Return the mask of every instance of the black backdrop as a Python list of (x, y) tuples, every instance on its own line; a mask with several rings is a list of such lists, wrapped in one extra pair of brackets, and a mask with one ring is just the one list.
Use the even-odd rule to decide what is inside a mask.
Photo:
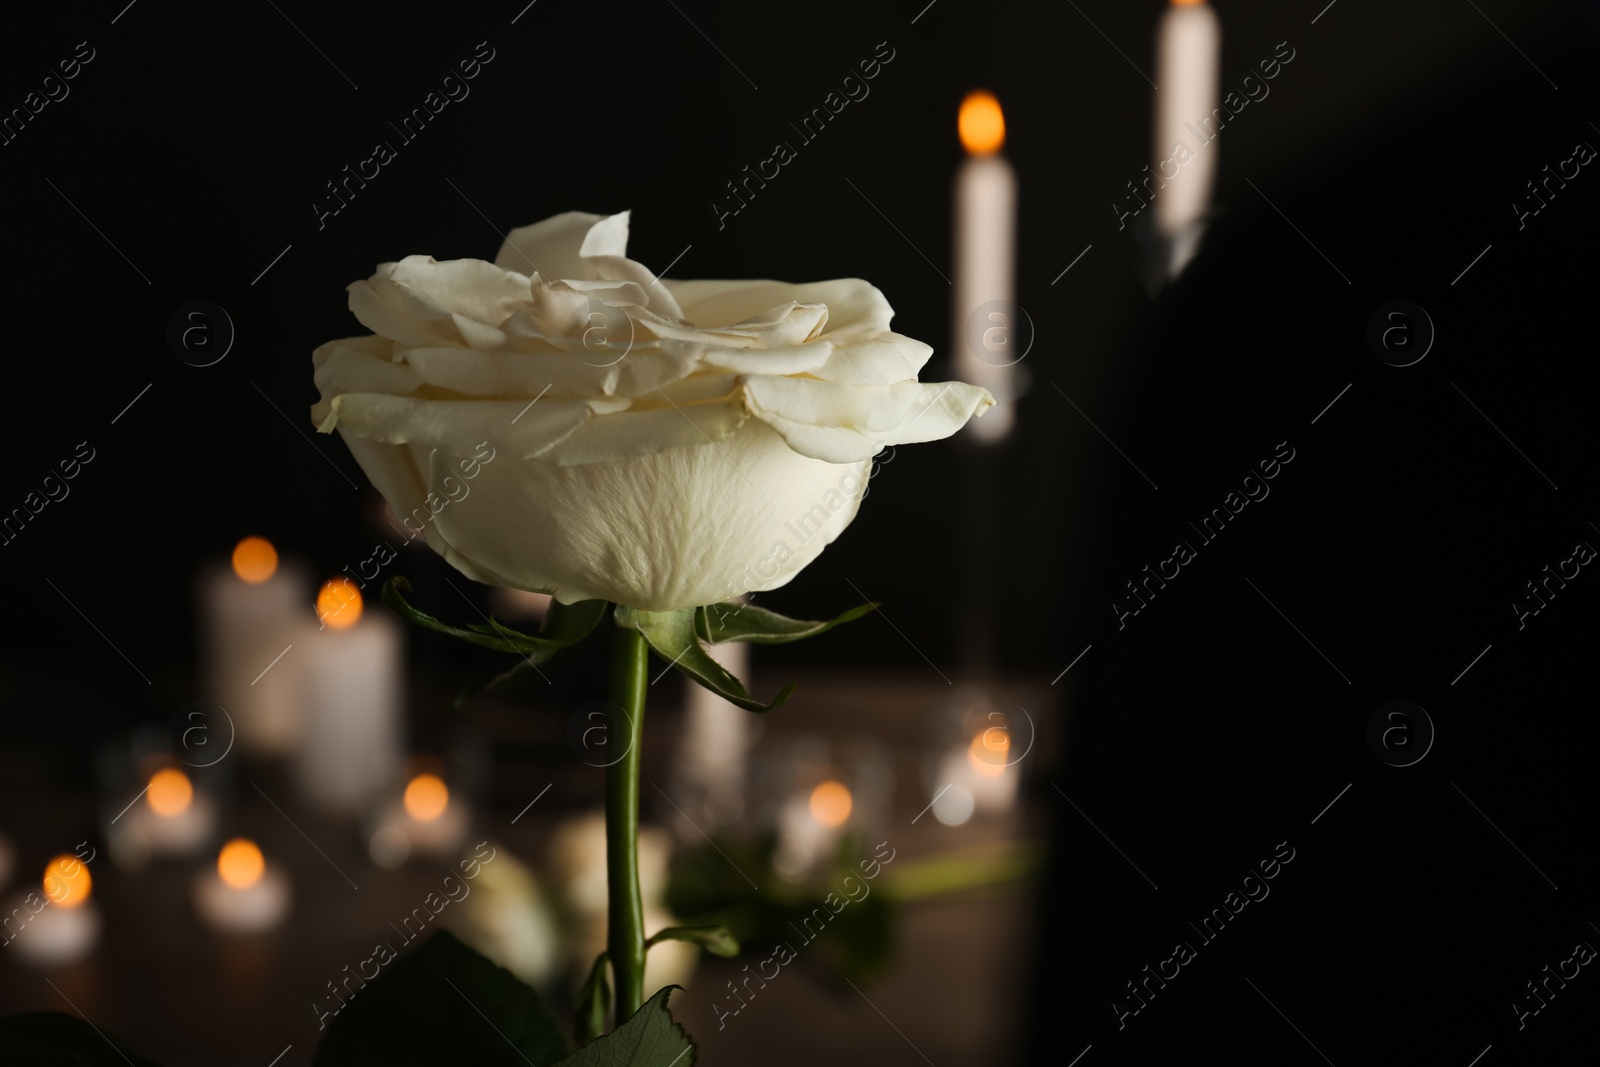
[[(1217, 224), (1189, 274), (1154, 300), (1139, 281), (1140, 243), (1107, 206), (1147, 161), (1153, 3), (653, 4), (238, 6), (119, 1), (47, 7), (4, 35), (6, 110), (86, 40), (94, 58), (0, 153), (5, 180), (12, 317), (3, 508), (17, 504), (83, 440), (96, 452), (78, 480), (0, 552), (11, 609), (3, 688), (7, 737), (49, 745), (48, 774), (87, 777), (89, 748), (105, 731), (165, 716), (191, 694), (194, 648), (192, 568), (255, 531), (332, 573), (370, 546), (364, 478), (336, 440), (304, 437), (313, 346), (357, 331), (342, 286), (399, 255), (491, 256), (504, 230), (565, 210), (634, 210), (632, 256), (678, 277), (867, 277), (890, 297), (900, 331), (936, 344), (932, 377), (944, 376), (955, 106), (970, 87), (991, 87), (1005, 104), (1022, 191), (1018, 297), (1038, 328), (1017, 438), (998, 454), (993, 489), (998, 658), (1015, 674), (1060, 679), (1072, 709), (1060, 789), (1033, 783), (1056, 817), (1056, 858), (1043, 894), (1031, 1054), (1142, 1062), (1227, 1055), (1254, 1063), (1446, 1062), (1588, 1062), (1597, 1000), (1581, 975), (1520, 1032), (1509, 1002), (1596, 931), (1590, 589), (1587, 567), (1518, 630), (1516, 589), (1600, 536), (1592, 471), (1591, 278), (1597, 200), (1586, 168), (1521, 229), (1510, 204), (1581, 140), (1600, 145), (1592, 87), (1596, 5), (1223, 3), (1225, 88), (1287, 40), (1297, 56), (1221, 138)], [(936, 664), (956, 662), (964, 506), (952, 476), (956, 444), (904, 448), (876, 479), (858, 524), (770, 605), (814, 615), (855, 600), (843, 576), (871, 572), (890, 613)], [(870, 88), (740, 213), (719, 225), (711, 200), (882, 41), (895, 51)], [(311, 203), (482, 41), (495, 51), (463, 100), (451, 104), (321, 230)], [(1122, 630), (1112, 602), (1283, 441), (1295, 459)], [(1119, 1033), (1113, 1004), (1214, 906), (1281, 841), (1296, 858)], [(181, 363), (164, 339), (169, 314), (194, 298), (224, 306), (238, 331), (228, 358), (206, 369)], [(1405, 769), (1381, 764), (1365, 740), (1369, 715), (1392, 698), (1426, 707), (1437, 735), (1425, 760)], [(1406, 369), (1384, 364), (1366, 343), (1369, 315), (1396, 298), (1424, 307), (1438, 335), (1426, 359)], [(795, 647), (793, 655), (857, 666), (921, 662), (889, 626), (858, 625), (849, 640)], [(419, 670), (454, 671), (454, 649), (419, 648)]]

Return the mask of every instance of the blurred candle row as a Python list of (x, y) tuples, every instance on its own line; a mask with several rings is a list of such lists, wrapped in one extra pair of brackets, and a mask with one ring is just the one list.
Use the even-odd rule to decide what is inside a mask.
[[(62, 854), (50, 860), (37, 887), (10, 897), (0, 931), (0, 939), (28, 964), (47, 969), (69, 966), (94, 952), (103, 926), (100, 910), (92, 899), (94, 879), (89, 870), (96, 853), (84, 843), (77, 854)], [(237, 837), (222, 847), (214, 868), (201, 869), (192, 882), (192, 902), (202, 923), (220, 933), (259, 933), (276, 927), (288, 913), (291, 895), (288, 878), (281, 868), (267, 862), (255, 842)]]

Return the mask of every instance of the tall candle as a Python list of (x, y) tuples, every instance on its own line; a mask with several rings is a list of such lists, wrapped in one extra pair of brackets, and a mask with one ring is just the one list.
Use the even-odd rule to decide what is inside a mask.
[(1177, 274), (1197, 250), (1202, 221), (1209, 209), (1217, 159), (1216, 138), (1228, 113), (1213, 114), (1219, 95), (1220, 25), (1212, 8), (1201, 0), (1175, 0), (1161, 16), (1157, 36), (1157, 79), (1153, 173), (1156, 177), (1155, 213), (1158, 231), (1171, 244), (1170, 273)]
[(330, 814), (357, 816), (398, 778), (401, 756), (402, 631), (392, 617), (363, 613), (362, 598), (354, 583), (340, 576), (325, 582), (316, 601), (321, 630), (307, 624), (294, 652), (302, 654), (305, 739), (296, 754), (298, 781), (305, 798)]
[(959, 109), (958, 130), (968, 157), (957, 170), (954, 193), (953, 330), (954, 378), (987, 388), (997, 403), (983, 418), (969, 421), (964, 431), (980, 442), (994, 443), (1009, 435), (1015, 420), (1016, 364), (1027, 332), (1014, 301), (1014, 272), (1016, 209), (1016, 178), (1014, 169), (1000, 153), (1005, 137), (1004, 117), (996, 97), (982, 91), (969, 94)]
[[(724, 825), (737, 820), (742, 812), (746, 754), (749, 744), (751, 714), (735, 706), (691, 680), (684, 679), (686, 710), (678, 765), (685, 783), (704, 806), (701, 810), (715, 824)], [(734, 676), (749, 683), (750, 646), (743, 642), (726, 642), (707, 646), (708, 653)]]
[(277, 659), (290, 642), (288, 632), (302, 612), (307, 580), (305, 573), (291, 564), (280, 565), (275, 548), (262, 537), (246, 537), (235, 547), (230, 567), (210, 567), (202, 572), (199, 583), (208, 696), (228, 712), (241, 751), (261, 755), (284, 755), (295, 746), (301, 733), (294, 663)]

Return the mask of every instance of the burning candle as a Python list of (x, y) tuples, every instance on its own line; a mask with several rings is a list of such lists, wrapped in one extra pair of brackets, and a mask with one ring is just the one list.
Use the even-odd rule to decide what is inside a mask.
[(1214, 116), (1219, 94), (1220, 25), (1214, 11), (1202, 0), (1174, 0), (1161, 17), (1157, 37), (1157, 89), (1154, 121), (1155, 214), (1159, 234), (1170, 244), (1169, 274), (1180, 272), (1197, 249), (1209, 203), (1217, 162), (1215, 139), (1228, 116), (1226, 112)]
[(201, 574), (199, 589), (204, 635), (208, 697), (229, 712), (241, 750), (260, 755), (282, 755), (294, 748), (300, 734), (295, 672), (296, 663), (283, 654), (292, 639), (288, 634), (299, 613), (306, 581), (304, 573), (290, 564), (281, 565), (275, 547), (264, 538), (251, 536), (240, 541), (234, 549), (230, 568), (212, 567)]
[(1032, 330), (1016, 320), (1021, 314), (1014, 302), (1014, 266), (1016, 214), (1016, 176), (1011, 164), (999, 153), (1005, 139), (1005, 122), (999, 103), (991, 93), (979, 91), (967, 95), (960, 108), (957, 128), (968, 157), (957, 170), (954, 194), (953, 377), (988, 389), (997, 402), (984, 418), (971, 420), (963, 431), (984, 444), (1000, 441), (1010, 433), (1015, 419), (1016, 363), (1025, 352), (1017, 347)]
[(47, 866), (41, 887), (44, 894), (30, 893), (11, 910), (4, 925), (5, 936), (15, 944), (19, 955), (35, 966), (50, 968), (65, 966), (81, 959), (92, 951), (100, 935), (101, 923), (99, 912), (90, 900), (92, 880), (87, 867), (72, 855), (63, 854), (52, 859)]
[(778, 845), (773, 858), (774, 869), (791, 878), (800, 878), (825, 856), (836, 840), (841, 829), (848, 821), (854, 807), (854, 799), (848, 787), (837, 779), (825, 779), (808, 792), (793, 794), (778, 812)]
[(259, 847), (248, 838), (233, 838), (220, 851), (215, 868), (198, 872), (192, 887), (194, 904), (202, 920), (214, 930), (227, 933), (254, 933), (271, 929), (281, 921), (288, 911), (291, 897), (289, 880), (280, 867), (267, 864)]
[(453, 858), (467, 837), (471, 819), (466, 805), (453, 799), (446, 783), (440, 775), (430, 770), (416, 773), (410, 778), (401, 796), (382, 808), (373, 823), (368, 842), (369, 856), (380, 866), (393, 869), (405, 862), (413, 852), (436, 858)]
[(418, 852), (438, 857), (452, 856), (466, 836), (468, 828), (468, 813), (465, 804), (452, 802), (448, 788), (442, 778), (432, 773), (420, 773), (408, 782), (402, 798), (406, 821), (406, 832), (411, 848)]
[(212, 838), (216, 820), (216, 806), (207, 793), (196, 791), (188, 776), (179, 769), (162, 768), (152, 775), (143, 797), (144, 803), (129, 811), (124, 819), (132, 818), (128, 831), (142, 834), (152, 854), (189, 855), (202, 847)]
[(977, 730), (970, 740), (949, 750), (940, 762), (938, 780), (947, 786), (931, 806), (935, 818), (947, 825), (962, 825), (976, 812), (988, 814), (1009, 811), (1015, 804), (1020, 774), (1011, 763), (1010, 734), (1006, 729), (996, 726), (986, 726)]
[(1010, 732), (1002, 728), (990, 726), (978, 731), (967, 748), (966, 761), (971, 773), (965, 784), (974, 797), (976, 809), (981, 813), (1002, 812), (1009, 810), (1015, 802), (1020, 775), (1011, 764)]
[(373, 800), (398, 777), (400, 758), (400, 702), (402, 671), (402, 632), (394, 620), (384, 615), (364, 616), (361, 594), (350, 579), (335, 576), (320, 588), (316, 606), (323, 629), (306, 633), (302, 658), (305, 740), (296, 753), (298, 782), (307, 799), (327, 812), (355, 817), (368, 809)]
[(105, 827), (109, 849), (116, 863), (127, 870), (141, 867), (152, 855), (181, 856), (194, 854), (214, 838), (218, 807), (209, 794), (196, 788), (184, 772), (174, 767), (164, 767), (152, 774), (144, 788), (130, 798), (117, 796), (109, 800), (102, 816), (109, 819)]

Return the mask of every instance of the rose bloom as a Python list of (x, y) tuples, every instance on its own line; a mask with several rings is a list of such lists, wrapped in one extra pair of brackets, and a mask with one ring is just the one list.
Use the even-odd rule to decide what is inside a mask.
[(373, 334), (325, 343), (312, 355), (320, 398), (311, 415), (320, 432), (337, 430), (391, 509), (463, 574), (479, 582), (553, 594), (561, 604), (598, 598), (653, 612), (690, 608), (785, 584), (851, 523), (865, 490), (871, 457), (886, 446), (946, 438), (994, 402), (986, 390), (962, 383), (919, 383), (916, 378), (932, 348), (888, 329), (893, 310), (876, 287), (856, 278), (810, 283), (661, 279), (625, 256), (629, 213), (605, 217), (571, 211), (512, 232), (493, 262), (408, 257), (348, 286), (350, 310)]

